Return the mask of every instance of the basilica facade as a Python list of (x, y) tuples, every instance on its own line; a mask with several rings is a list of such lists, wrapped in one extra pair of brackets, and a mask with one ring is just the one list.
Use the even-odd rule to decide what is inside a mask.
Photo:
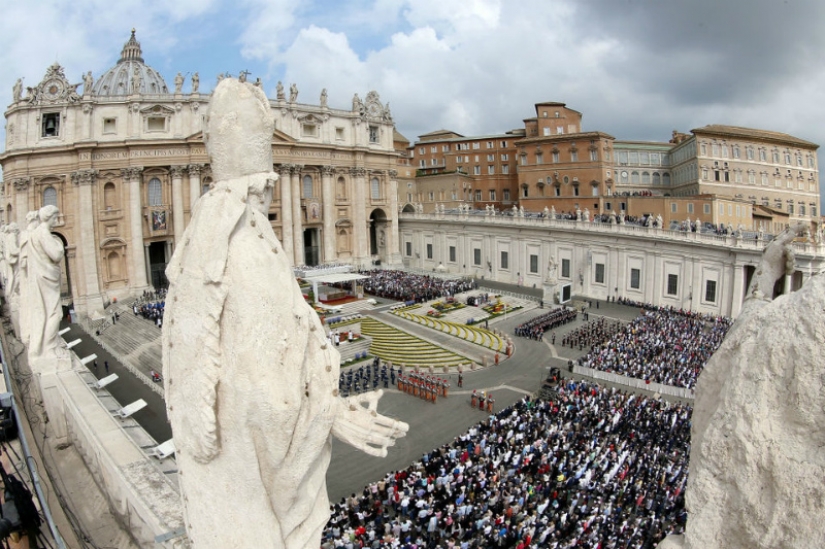
[[(164, 271), (200, 197), (214, 182), (201, 132), (211, 95), (201, 92), (198, 73), (187, 80), (178, 72), (171, 90), (161, 75), (143, 61), (141, 48), (133, 30), (116, 65), (96, 79), (89, 72), (78, 85), (69, 82), (60, 64), (51, 65), (39, 85), (23, 90), (20, 80), (15, 86), (12, 103), (5, 113), (7, 130), (5, 151), (0, 156), (4, 177), (0, 206), (1, 222), (25, 227), (26, 213), (52, 203), (60, 209), (60, 218), (55, 232), (66, 244), (65, 297), (80, 314), (91, 314), (113, 298), (123, 298), (166, 285)], [(280, 173), (268, 218), (295, 266), (342, 262), (359, 267), (399, 263), (397, 200), (398, 156), (391, 113), (373, 90), (362, 99), (356, 94), (347, 109), (330, 108), (325, 90), (311, 103), (299, 102), (295, 83), (287, 91), (279, 82), (275, 98), (269, 100), (276, 127), (272, 140), (275, 173)]]

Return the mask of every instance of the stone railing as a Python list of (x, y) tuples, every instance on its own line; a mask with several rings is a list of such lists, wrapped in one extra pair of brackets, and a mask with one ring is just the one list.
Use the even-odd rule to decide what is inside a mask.
[[(403, 213), (399, 215), (400, 220), (425, 220), (481, 224), (495, 226), (539, 228), (552, 228), (583, 233), (625, 235), (637, 237), (646, 237), (673, 242), (693, 242), (701, 244), (729, 247), (760, 249), (769, 241), (765, 239), (744, 238), (733, 235), (722, 235), (674, 230), (630, 224), (616, 224), (591, 222), (545, 217), (535, 214), (521, 216), (504, 214), (488, 215), (482, 210), (463, 213), (446, 212), (442, 213)], [(794, 242), (795, 251), (819, 255), (825, 253), (825, 243), (807, 242)]]

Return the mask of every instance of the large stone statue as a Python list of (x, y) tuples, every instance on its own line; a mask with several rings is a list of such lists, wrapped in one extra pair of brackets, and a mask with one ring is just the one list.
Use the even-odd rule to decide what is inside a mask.
[(326, 88), (323, 88), (321, 92), (320, 99), (320, 105), (323, 109), (324, 108), (328, 107), (328, 93)]
[(285, 100), (285, 94), (284, 87), (281, 81), (278, 81), (276, 88), (276, 100), (281, 101)]
[(89, 96), (93, 94), (93, 89), (94, 79), (90, 70), (83, 77), (83, 93), (85, 96)]
[(16, 102), (20, 101), (22, 97), (22, 79), (18, 78), (13, 86), (13, 101)]
[(12, 295), (17, 289), (17, 282), (15, 276), (18, 267), (19, 247), (18, 236), (19, 238), (19, 230), (17, 224), (13, 222), (3, 227), (4, 252), (4, 269), (3, 273), (4, 279), (4, 289), (6, 297), (10, 300)]
[(49, 205), (42, 208), (38, 211), (39, 223), (29, 235), (27, 261), (27, 277), (28, 295), (27, 300), (29, 333), (28, 342), (28, 353), (30, 364), (37, 358), (54, 361), (61, 352), (65, 351), (65, 343), (59, 335), (59, 326), (62, 316), (60, 293), (61, 265), (64, 255), (64, 247), (62, 241), (51, 233), (57, 222), (59, 212), (57, 207)]
[(28, 260), (30, 253), (30, 239), (39, 223), (39, 212), (31, 211), (26, 214), (26, 227), (19, 233), (19, 253), (16, 272), (14, 276), (17, 287), (16, 305), (14, 309), (19, 311), (17, 324), (18, 328), (17, 335), (24, 344), (28, 343), (30, 324), (29, 320), (31, 311), (29, 304), (30, 292), (30, 287), (28, 273)]
[(215, 187), (198, 200), (191, 221), (166, 271), (170, 286), (167, 297), (163, 337), (164, 377), (168, 415), (174, 432), (187, 531), (195, 549), (237, 547), (300, 549), (320, 546), (321, 533), (330, 516), (325, 477), (330, 458), (331, 434), (371, 455), (384, 456), (396, 438), (405, 434), (407, 425), (376, 413), (381, 391), (344, 399), (338, 395), (339, 353), (328, 343), (318, 316), (302, 297), (287, 257), (267, 218), (276, 174), (272, 170), (271, 136), (274, 128), (268, 101), (260, 87), (225, 78), (212, 93), (204, 138), (216, 181)]
[(196, 72), (192, 75), (191, 80), (191, 94), (195, 94), (199, 93), (199, 82), (200, 84), (199, 76), (198, 72)]
[(825, 426), (825, 393), (823, 389), (825, 357), (825, 274), (814, 275), (800, 290), (773, 298), (777, 282), (793, 272), (794, 262), (791, 244), (799, 229), (791, 228), (767, 245), (753, 278), (742, 312), (724, 341), (704, 369), (697, 382), (691, 436), (690, 473), (686, 490), (687, 524), (685, 535), (666, 539), (659, 548), (781, 549), (825, 547), (825, 522), (822, 517), (825, 494)]
[(298, 97), (298, 90), (297, 86), (294, 82), (290, 87), (290, 96), (289, 101), (292, 103), (296, 102)]
[(184, 83), (184, 79), (183, 74), (179, 72), (175, 77), (174, 81), (175, 87), (174, 94), (178, 94), (182, 93), (182, 88)]

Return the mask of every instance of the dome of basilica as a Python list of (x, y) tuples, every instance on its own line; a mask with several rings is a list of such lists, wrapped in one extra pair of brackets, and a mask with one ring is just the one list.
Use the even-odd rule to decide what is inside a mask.
[(134, 28), (130, 38), (123, 47), (120, 59), (116, 65), (105, 72), (93, 85), (93, 94), (99, 96), (118, 96), (136, 94), (168, 94), (169, 90), (162, 76), (156, 71), (144, 63), (140, 43), (136, 40)]

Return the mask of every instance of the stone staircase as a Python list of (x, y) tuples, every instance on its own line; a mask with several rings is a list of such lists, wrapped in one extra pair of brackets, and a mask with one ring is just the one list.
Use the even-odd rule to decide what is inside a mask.
[[(109, 315), (108, 325), (97, 337), (107, 350), (116, 356), (122, 362), (127, 363), (135, 369), (148, 374), (149, 370), (162, 371), (161, 342), (161, 330), (151, 321), (134, 315), (130, 305), (118, 303), (109, 307), (107, 311)], [(111, 324), (111, 316), (116, 311), (121, 315), (117, 323)]]

